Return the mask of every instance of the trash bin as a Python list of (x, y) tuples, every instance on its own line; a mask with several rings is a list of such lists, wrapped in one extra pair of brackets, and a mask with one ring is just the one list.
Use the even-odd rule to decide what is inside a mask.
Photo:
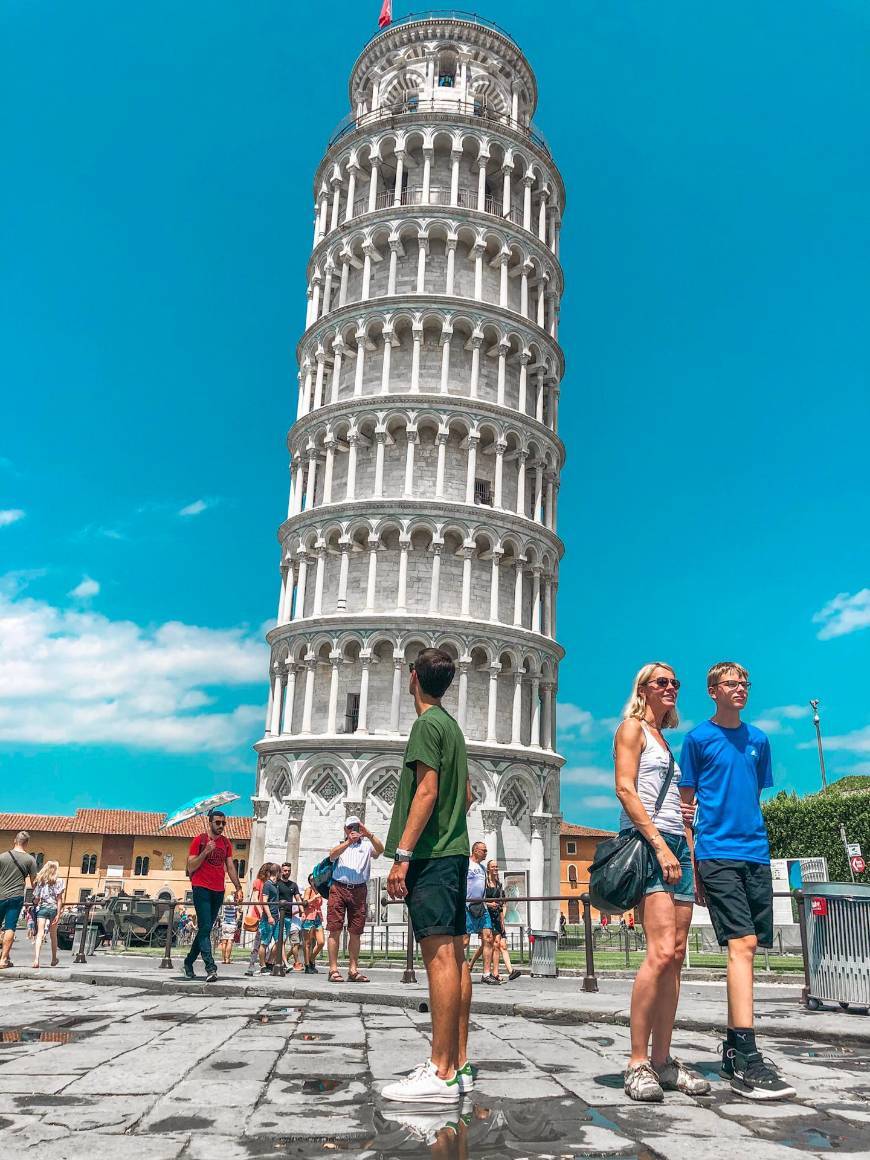
[(806, 933), (806, 963), (808, 978), (807, 1006), (816, 1011), (825, 1001), (838, 1003), (844, 1010), (852, 1006), (867, 1010), (870, 1006), (870, 885), (825, 882), (809, 884), (803, 895), (803, 902)]
[(531, 976), (553, 978), (558, 976), (556, 961), (557, 934), (550, 930), (531, 930), (529, 936), (531, 955)]

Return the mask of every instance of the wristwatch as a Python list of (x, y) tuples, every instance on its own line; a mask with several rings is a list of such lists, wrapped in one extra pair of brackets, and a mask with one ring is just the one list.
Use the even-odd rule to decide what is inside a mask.
[(412, 860), (413, 851), (397, 848), (394, 855), (394, 863), (408, 863)]

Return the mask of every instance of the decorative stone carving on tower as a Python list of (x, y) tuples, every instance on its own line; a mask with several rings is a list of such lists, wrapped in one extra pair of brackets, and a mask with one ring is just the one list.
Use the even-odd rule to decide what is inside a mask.
[[(458, 675), (443, 701), (465, 730), (475, 799), (469, 818), (473, 839), (488, 834), (506, 871), (529, 871), (532, 894), (549, 893), (546, 869), (558, 861), (559, 756), (555, 751), (555, 696), (562, 650), (556, 639), (555, 597), (563, 548), (557, 533), (557, 494), (564, 449), (557, 432), (559, 387), (565, 363), (557, 335), (562, 281), (558, 241), (566, 191), (545, 140), (531, 122), (537, 99), (536, 79), (519, 47), (502, 30), (477, 19), (437, 14), (391, 26), (368, 43), (352, 68), (349, 89), (352, 112), (332, 137), (314, 180), (314, 236), (309, 264), (306, 326), (297, 346), (298, 387), (288, 444), (292, 477), (287, 520), (280, 526), (280, 591), (276, 626), (270, 632), (270, 692), (258, 767), (257, 799), (278, 816), (293, 802), (301, 877), (340, 839), (346, 812), (357, 812), (383, 838), (395, 796), (404, 742), (413, 719), (407, 667), (423, 646), (438, 645), (455, 657)], [(547, 905), (535, 919), (555, 925), (559, 908)]]

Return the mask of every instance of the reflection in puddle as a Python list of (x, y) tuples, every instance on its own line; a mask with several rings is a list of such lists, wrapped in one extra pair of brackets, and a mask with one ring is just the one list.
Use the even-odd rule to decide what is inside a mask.
[(39, 1042), (46, 1043), (66, 1044), (81, 1037), (84, 1033), (72, 1030), (56, 1029), (41, 1029), (37, 1027), (21, 1027), (23, 1028), (6, 1029), (0, 1030), (0, 1041), (4, 1044), (29, 1043)]
[(302, 1090), (303, 1094), (331, 1093), (343, 1086), (342, 1081), (336, 1078), (328, 1077), (313, 1077), (304, 1081), (302, 1085)]

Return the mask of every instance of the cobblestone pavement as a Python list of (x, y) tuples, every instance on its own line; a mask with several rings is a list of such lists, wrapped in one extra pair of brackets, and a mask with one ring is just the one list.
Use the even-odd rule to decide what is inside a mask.
[(166, 993), (66, 981), (5, 979), (0, 986), (0, 1127), (7, 1155), (33, 1151), (41, 1160), (206, 1158), (434, 1156), (512, 1158), (615, 1156), (652, 1160), (718, 1160), (742, 1149), (754, 1160), (795, 1160), (837, 1152), (866, 1157), (870, 1148), (870, 1042), (844, 1047), (767, 1038), (765, 1048), (799, 1090), (799, 1102), (761, 1106), (737, 1098), (717, 1075), (717, 1038), (698, 1032), (677, 1032), (674, 1052), (710, 1076), (714, 1093), (698, 1100), (670, 1093), (662, 1106), (633, 1105), (623, 1094), (620, 1074), (628, 1048), (626, 1027), (547, 1016), (473, 1014), (472, 1047), (479, 1074), (475, 1092), (457, 1110), (407, 1109), (384, 1104), (377, 1094), (383, 1083), (428, 1057), (428, 1015), (395, 1006), (247, 996)]

